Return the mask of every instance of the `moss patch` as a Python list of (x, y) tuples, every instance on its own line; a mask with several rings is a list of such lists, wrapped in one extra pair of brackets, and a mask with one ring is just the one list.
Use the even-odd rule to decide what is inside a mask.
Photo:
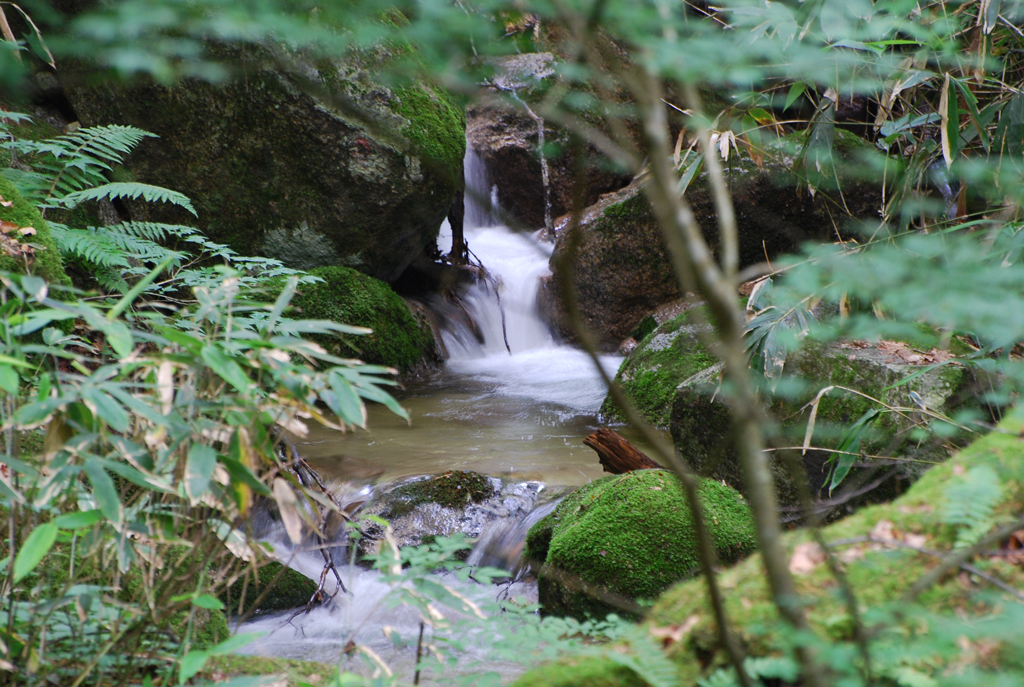
[(286, 684), (290, 687), (297, 687), (309, 685), (313, 687), (325, 687), (336, 684), (337, 667), (320, 663), (300, 660), (231, 654), (211, 657), (199, 675), (208, 680), (221, 681), (227, 678), (247, 676), (281, 675), (286, 679), (284, 683), (275, 682), (276, 685)]
[(401, 131), (426, 163), (438, 167), (438, 172), (447, 176), (454, 190), (463, 186), (462, 165), (466, 147), (465, 131), (466, 123), (464, 109), (456, 106), (449, 93), (423, 84), (396, 89), (397, 102), (391, 108), (409, 122)]
[[(302, 574), (277, 562), (271, 562), (260, 567), (254, 575), (249, 575), (247, 589), (244, 576), (224, 590), (220, 596), (230, 614), (238, 614), (243, 588), (245, 588), (245, 604), (241, 611), (244, 614), (254, 610), (258, 613), (270, 612), (301, 607), (310, 601), (317, 588), (317, 583)], [(269, 587), (269, 593), (254, 609), (253, 605)]]
[(479, 503), (495, 494), (495, 490), (490, 480), (486, 477), (477, 473), (468, 471), (450, 471), (439, 475), (399, 487), (389, 493), (398, 499), (392, 508), (391, 517), (396, 517), (405, 514), (417, 506), (426, 503), (436, 503), (442, 507), (457, 508), (463, 507), (468, 503)]
[[(323, 279), (321, 283), (302, 285), (292, 301), (293, 308), (305, 319), (317, 319), (370, 328), (373, 333), (363, 336), (319, 335), (312, 337), (329, 352), (340, 357), (357, 357), (367, 363), (385, 365), (407, 372), (424, 363), (437, 361), (436, 345), (429, 325), (416, 317), (406, 303), (386, 283), (347, 267), (324, 267), (313, 269), (310, 273)], [(282, 282), (270, 289), (264, 298), (275, 299), (282, 286)]]
[[(648, 332), (617, 372), (616, 381), (646, 420), (656, 426), (668, 428), (675, 391), (679, 384), (701, 371), (718, 362), (700, 340), (700, 327), (705, 326), (706, 318), (705, 307), (690, 309)], [(609, 395), (603, 403), (600, 412), (609, 418), (624, 421), (625, 417)]]
[(511, 687), (641, 687), (648, 684), (633, 671), (609, 659), (585, 657), (581, 657), (544, 665), (526, 673), (512, 683)]
[[(543, 553), (543, 530), (551, 526), (551, 534), (539, 580), (540, 600), (547, 615), (602, 616), (616, 609), (586, 592), (591, 587), (632, 599), (652, 599), (674, 582), (697, 573), (699, 561), (696, 550), (696, 538), (688, 505), (676, 477), (666, 470), (646, 470), (603, 478), (581, 488), (566, 497), (548, 522), (543, 520), (530, 532), (530, 552), (539, 559)], [(754, 549), (754, 526), (747, 503), (735, 490), (716, 482), (704, 481), (699, 490), (712, 540), (721, 562), (732, 562)], [(582, 583), (569, 585), (558, 581), (571, 579)]]
[[(12, 203), (11, 207), (0, 206), (0, 221), (12, 223), (22, 227), (34, 227), (37, 233), (23, 242), (35, 244), (40, 247), (28, 269), (29, 272), (44, 279), (49, 283), (70, 286), (71, 282), (65, 273), (59, 251), (46, 222), (37, 209), (25, 200), (10, 181), (0, 175), (0, 195), (7, 201)], [(2, 253), (0, 257), (0, 270), (16, 273), (23, 273), (27, 270), (23, 261)]]
[[(1002, 493), (994, 518), (1018, 517), (1024, 507), (1024, 443), (1020, 439), (1024, 418), (1018, 409), (993, 432), (971, 444), (947, 462), (930, 470), (901, 497), (888, 504), (866, 507), (849, 517), (823, 529), (824, 540), (829, 542), (867, 536), (883, 521), (895, 523), (899, 531), (925, 537), (924, 548), (947, 554), (952, 550), (957, 530), (943, 522), (950, 488), (981, 467), (995, 472)], [(844, 554), (846, 574), (862, 608), (877, 609), (898, 601), (921, 577), (936, 566), (940, 559), (910, 550), (858, 544), (838, 549)], [(753, 556), (720, 575), (728, 616), (750, 656), (766, 655), (777, 651), (784, 640), (774, 630), (780, 623), (768, 591), (760, 558)], [(699, 677), (700, 666), (724, 665), (725, 658), (719, 646), (703, 582), (690, 580), (671, 589), (660, 598), (649, 615), (649, 622), (663, 627), (696, 616), (700, 621), (688, 639), (673, 645), (672, 652), (692, 683)], [(797, 590), (807, 606), (810, 625), (819, 635), (847, 641), (850, 624), (835, 583), (825, 565), (819, 565), (806, 574), (796, 576)], [(972, 627), (975, 617), (993, 612), (993, 599), (979, 602), (971, 585), (952, 573), (919, 598), (926, 611), (945, 615), (953, 626)], [(907, 649), (908, 660), (914, 668), (937, 678), (955, 662), (959, 673), (969, 664), (1004, 660), (1020, 647), (1007, 645), (993, 654), (970, 654), (952, 644), (961, 633), (958, 629), (947, 638), (951, 650), (922, 656)], [(999, 559), (980, 558), (973, 564), (1018, 589), (1024, 587), (1024, 570)], [(941, 631), (937, 617), (900, 633), (901, 641), (912, 642), (920, 632)], [(806, 531), (784, 534), (785, 545), (790, 552), (811, 538)]]

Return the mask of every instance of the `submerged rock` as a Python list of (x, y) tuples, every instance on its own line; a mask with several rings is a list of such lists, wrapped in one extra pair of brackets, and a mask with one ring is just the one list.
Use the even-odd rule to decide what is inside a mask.
[[(556, 272), (564, 262), (571, 267), (583, 321), (608, 351), (613, 351), (654, 308), (682, 296), (658, 224), (637, 180), (624, 189), (604, 196), (582, 213), (577, 237), (570, 236), (570, 217), (562, 217), (557, 224), (556, 246), (550, 261)], [(806, 241), (832, 240), (847, 218), (876, 219), (881, 200), (881, 187), (857, 179), (853, 160), (871, 145), (847, 132), (836, 132), (836, 154), (845, 164), (839, 166), (842, 195), (839, 205), (828, 189), (819, 189), (813, 197), (801, 188), (802, 178), (794, 171), (804, 134), (797, 134), (769, 143), (760, 165), (746, 156), (732, 155), (724, 170), (736, 214), (741, 268), (795, 250)], [(710, 247), (717, 255), (720, 245), (716, 210), (705, 171), (692, 180), (685, 195)], [(564, 317), (565, 307), (554, 281), (546, 282), (538, 299), (544, 316), (570, 341), (577, 337)], [(575, 242), (577, 252), (569, 254)]]
[[(644, 470), (599, 479), (569, 494), (554, 511), (531, 528), (527, 539), (526, 556), (534, 563), (543, 562), (539, 576), (539, 599), (546, 616), (603, 617), (608, 613), (630, 614), (612, 601), (616, 598), (635, 600), (655, 598), (677, 580), (697, 574), (699, 565), (695, 532), (684, 493), (675, 475), (665, 470)], [(733, 562), (755, 550), (754, 522), (745, 500), (733, 488), (708, 479), (699, 488), (709, 531), (720, 563)]]
[[(367, 363), (391, 366), (406, 374), (425, 365), (437, 364), (440, 360), (432, 328), (422, 312), (416, 312), (384, 282), (347, 267), (325, 267), (311, 270), (310, 274), (322, 278), (322, 283), (301, 284), (291, 304), (302, 318), (328, 320), (339, 323), (370, 328), (372, 333), (365, 335), (318, 335), (311, 337), (331, 354), (345, 358), (358, 358)], [(272, 287), (265, 295), (274, 299), (279, 291)]]
[[(466, 471), (451, 471), (440, 475), (407, 481), (384, 493), (359, 512), (360, 517), (372, 515), (389, 521), (398, 546), (417, 546), (428, 542), (435, 537), (446, 537), (461, 533), (472, 539), (479, 538), (487, 525), (499, 519), (523, 517), (532, 510), (543, 485), (539, 482), (512, 483)], [(376, 522), (364, 519), (362, 528), (365, 537), (358, 542), (360, 556), (375, 554), (384, 535), (384, 528)]]
[[(615, 380), (645, 419), (657, 427), (668, 428), (676, 389), (681, 383), (717, 362), (701, 341), (701, 330), (711, 331), (707, 323), (706, 308), (700, 307), (686, 310), (649, 331), (628, 355), (616, 374)], [(609, 395), (602, 404), (600, 413), (610, 419), (625, 421), (625, 416)]]
[[(373, 80), (385, 55), (366, 54), (343, 63), (323, 61), (313, 63), (289, 54), (277, 61), (269, 50), (249, 49), (236, 58), (246, 77), (219, 87), (189, 78), (170, 88), (146, 81), (127, 86), (91, 83), (91, 72), (74, 63), (61, 66), (61, 77), (68, 95), (84, 124), (131, 124), (160, 136), (141, 144), (122, 173), (190, 195), (200, 218), (159, 208), (131, 207), (133, 216), (196, 224), (207, 236), (245, 255), (258, 254), (279, 259), (289, 266), (302, 269), (344, 264), (391, 283), (434, 240), (462, 181), (462, 160), (465, 148), (464, 113), (443, 90), (423, 83), (392, 89)], [(274, 66), (281, 62), (292, 64), (290, 72)]]
[[(932, 464), (947, 458), (950, 437), (921, 439), (913, 430), (932, 419), (913, 410), (895, 413), (864, 396), (875, 398), (888, 406), (915, 409), (922, 406), (942, 414), (954, 411), (970, 394), (971, 374), (955, 362), (932, 368), (926, 356), (916, 354), (905, 344), (884, 341), (881, 345), (806, 342), (800, 350), (788, 355), (784, 366), (788, 377), (805, 380), (804, 390), (795, 395), (772, 397), (768, 410), (779, 424), (777, 431), (786, 446), (801, 446), (809, 419), (810, 403), (823, 387), (837, 386), (820, 399), (810, 446), (836, 450), (853, 425), (870, 411), (881, 411), (864, 428), (860, 441), (847, 449), (866, 456), (894, 456), (894, 460), (859, 459), (836, 496), (845, 491), (855, 491), (871, 486), (872, 499), (894, 496)], [(728, 409), (716, 393), (721, 365), (712, 365), (681, 383), (675, 393), (670, 424), (674, 443), (697, 473), (744, 490), (744, 481), (731, 435)], [(812, 494), (827, 498), (833, 452), (808, 450), (803, 460)], [(771, 461), (781, 502), (793, 506), (799, 501), (796, 487), (780, 456)]]

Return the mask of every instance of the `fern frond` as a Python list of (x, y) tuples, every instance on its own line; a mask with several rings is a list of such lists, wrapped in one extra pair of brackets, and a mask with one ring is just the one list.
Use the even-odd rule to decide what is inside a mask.
[(93, 231), (70, 228), (62, 224), (51, 222), (50, 227), (51, 233), (61, 253), (77, 257), (95, 265), (110, 268), (117, 267), (124, 268), (129, 266), (127, 256), (123, 248), (108, 235), (97, 234)]
[(946, 505), (942, 522), (958, 527), (956, 547), (965, 547), (973, 545), (995, 525), (994, 510), (1002, 500), (1003, 488), (995, 471), (985, 466), (978, 466), (970, 469), (945, 489)]
[(195, 216), (198, 216), (189, 198), (181, 193), (157, 186), (135, 182), (113, 182), (73, 192), (60, 199), (59, 204), (70, 209), (85, 201), (105, 199), (113, 200), (123, 198), (136, 199), (141, 198), (148, 202), (165, 202), (182, 207)]

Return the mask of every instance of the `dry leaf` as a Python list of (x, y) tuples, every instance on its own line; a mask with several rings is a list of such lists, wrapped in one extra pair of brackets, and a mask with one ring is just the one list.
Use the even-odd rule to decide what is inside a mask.
[(893, 522), (889, 520), (880, 520), (870, 532), (870, 538), (885, 541), (897, 541), (898, 539), (895, 535), (895, 526)]
[(27, 227), (23, 227), (19, 229), (19, 233), (24, 236), (33, 235), (37, 234), (36, 228), (29, 226)]
[(700, 619), (696, 613), (688, 617), (684, 622), (680, 624), (661, 627), (653, 627), (649, 630), (651, 635), (657, 639), (662, 639), (664, 648), (668, 648), (671, 644), (680, 642), (698, 624)]
[(806, 542), (797, 545), (795, 549), (789, 565), (789, 569), (791, 573), (799, 575), (810, 573), (819, 565), (825, 561), (825, 555), (821, 548), (817, 543), (811, 542)]
[(272, 491), (274, 498), (277, 503), (283, 523), (289, 538), (293, 544), (298, 545), (302, 540), (302, 521), (298, 509), (298, 501), (294, 492), (286, 480), (279, 477), (274, 480)]

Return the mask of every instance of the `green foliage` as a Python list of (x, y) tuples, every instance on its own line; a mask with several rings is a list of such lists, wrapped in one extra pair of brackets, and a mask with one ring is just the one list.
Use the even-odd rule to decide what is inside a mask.
[(1003, 490), (996, 472), (985, 466), (978, 466), (972, 468), (954, 480), (945, 490), (945, 505), (944, 522), (955, 527), (957, 531), (956, 547), (970, 547), (991, 530), (996, 523), (994, 515), (995, 509), (1003, 500)]
[[(318, 335), (313, 338), (333, 355), (344, 357), (357, 357), (365, 362), (393, 367), (407, 373), (425, 362), (430, 362), (436, 354), (433, 334), (428, 324), (415, 316), (406, 303), (386, 283), (347, 267), (324, 267), (311, 270), (309, 274), (321, 281), (304, 285), (293, 300), (292, 305), (305, 318), (330, 321), (363, 327), (372, 330), (357, 338), (352, 338), (339, 335)], [(279, 280), (268, 288), (266, 297), (274, 295), (283, 280)]]

